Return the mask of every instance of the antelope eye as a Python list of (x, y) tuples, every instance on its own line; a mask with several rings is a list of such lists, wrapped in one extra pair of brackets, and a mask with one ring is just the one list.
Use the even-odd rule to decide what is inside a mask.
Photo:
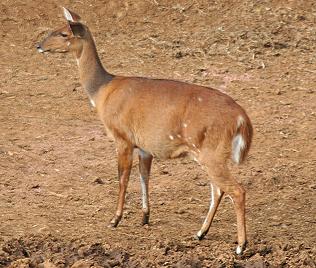
[(68, 37), (68, 34), (62, 32), (59, 34), (63, 37)]

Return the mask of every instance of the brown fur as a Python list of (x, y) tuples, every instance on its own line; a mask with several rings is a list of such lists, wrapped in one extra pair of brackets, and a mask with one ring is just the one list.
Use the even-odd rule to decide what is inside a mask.
[[(214, 89), (176, 81), (131, 77), (116, 77), (101, 90), (96, 97), (97, 109), (101, 119), (114, 138), (118, 136), (123, 137), (135, 147), (139, 148), (157, 157), (166, 159), (178, 156), (174, 152), (185, 153), (203, 151), (205, 146), (208, 150), (216, 150), (224, 138), (226, 151), (231, 151), (231, 144), (233, 136), (240, 132), (245, 139), (246, 146), (242, 153), (242, 159), (244, 159), (249, 149), (252, 135), (252, 128), (248, 117), (243, 109), (227, 95)], [(240, 115), (245, 119), (245, 123), (237, 130), (237, 122)], [(170, 139), (170, 134), (174, 139)]]

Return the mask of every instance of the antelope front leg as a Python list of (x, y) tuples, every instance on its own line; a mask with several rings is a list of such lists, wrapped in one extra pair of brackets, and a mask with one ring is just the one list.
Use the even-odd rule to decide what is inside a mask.
[(141, 185), (142, 195), (142, 205), (143, 215), (142, 224), (144, 225), (149, 223), (149, 219), (150, 211), (149, 202), (148, 187), (149, 177), (153, 156), (150, 154), (144, 151), (140, 150), (139, 153), (139, 168)]
[(111, 221), (110, 223), (110, 227), (116, 227), (120, 221), (122, 217), (123, 213), (123, 209), (125, 200), (125, 196), (129, 178), (131, 170), (133, 157), (133, 148), (131, 145), (124, 142), (119, 142), (117, 147), (118, 155), (118, 165), (119, 187), (119, 198), (118, 200), (116, 213), (114, 217)]

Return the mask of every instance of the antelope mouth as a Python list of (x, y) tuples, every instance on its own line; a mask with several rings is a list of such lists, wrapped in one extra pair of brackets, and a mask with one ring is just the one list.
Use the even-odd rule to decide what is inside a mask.
[(65, 49), (52, 49), (54, 50), (48, 49), (44, 49), (39, 45), (37, 45), (36, 48), (39, 53), (51, 52), (54, 53), (54, 52), (57, 53), (65, 53), (69, 51)]
[(63, 53), (67, 53), (68, 51), (69, 50), (61, 49), (57, 49), (53, 50), (49, 50), (50, 52)]

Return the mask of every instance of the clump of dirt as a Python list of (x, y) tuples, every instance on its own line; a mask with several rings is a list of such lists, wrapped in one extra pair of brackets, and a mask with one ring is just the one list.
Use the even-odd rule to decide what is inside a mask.
[(66, 242), (51, 235), (30, 235), (16, 239), (12, 239), (2, 246), (2, 252), (0, 252), (0, 266), (4, 266), (20, 268), (24, 267), (27, 268), (39, 267), (48, 268), (57, 268), (70, 267), (74, 268), (99, 267), (132, 267), (128, 253), (121, 249), (109, 249), (108, 245), (99, 243), (91, 244), (84, 244), (78, 241), (74, 241)]

